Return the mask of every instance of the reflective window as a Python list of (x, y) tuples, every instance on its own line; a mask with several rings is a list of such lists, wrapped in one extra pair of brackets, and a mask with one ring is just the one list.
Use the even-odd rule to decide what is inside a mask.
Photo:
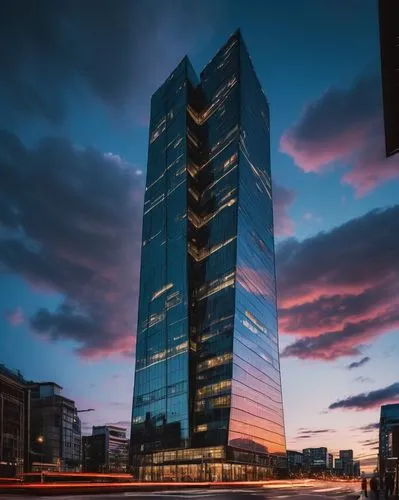
[[(202, 71), (199, 81), (186, 57), (152, 98), (147, 177), (144, 212), (139, 311), (136, 352), (136, 368), (132, 428), (132, 453), (152, 453), (151, 460), (161, 452), (159, 463), (178, 461), (178, 453), (185, 452), (191, 457), (194, 449), (231, 449), (234, 460), (247, 461), (251, 453), (266, 457), (285, 453), (284, 423), (278, 347), (276, 287), (269, 135), (269, 108), (241, 37), (236, 33)], [(256, 458), (266, 466), (267, 458)]]

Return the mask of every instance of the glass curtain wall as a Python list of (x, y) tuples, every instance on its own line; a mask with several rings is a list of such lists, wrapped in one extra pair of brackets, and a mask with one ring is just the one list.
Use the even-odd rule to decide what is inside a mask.
[(239, 32), (236, 32), (203, 70), (199, 81), (186, 57), (152, 98), (147, 177), (143, 222), (140, 294), (136, 352), (136, 365), (131, 440), (131, 464), (139, 468), (142, 479), (252, 479), (268, 477), (275, 458), (285, 454), (285, 442), (278, 345), (268, 105)]

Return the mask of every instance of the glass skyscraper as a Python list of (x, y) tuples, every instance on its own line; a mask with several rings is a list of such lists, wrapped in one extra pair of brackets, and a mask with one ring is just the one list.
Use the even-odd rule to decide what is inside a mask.
[(278, 344), (272, 194), (269, 135), (269, 108), (239, 30), (234, 34), (197, 77), (186, 56), (152, 98), (148, 161), (143, 223), (140, 292), (136, 350), (136, 362), (131, 437), (131, 465), (142, 480), (249, 480), (269, 477), (275, 465), (285, 453), (285, 437)]
[(381, 406), (380, 414), (379, 437), (379, 467), (381, 479), (383, 478), (387, 465), (387, 459), (392, 458), (392, 428), (399, 425), (399, 404), (388, 404)]

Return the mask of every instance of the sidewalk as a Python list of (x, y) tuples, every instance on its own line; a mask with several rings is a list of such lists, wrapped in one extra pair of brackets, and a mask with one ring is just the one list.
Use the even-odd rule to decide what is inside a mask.
[[(368, 500), (387, 500), (385, 499), (392, 500), (396, 500), (398, 497), (394, 495), (390, 496), (385, 496), (385, 490), (380, 490), (377, 494), (372, 491), (368, 490)], [(363, 492), (362, 492), (359, 498), (359, 499), (364, 500), (366, 499)]]

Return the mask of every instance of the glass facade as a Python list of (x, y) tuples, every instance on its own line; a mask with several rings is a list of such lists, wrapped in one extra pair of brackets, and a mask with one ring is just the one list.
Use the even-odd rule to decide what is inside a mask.
[(136, 364), (131, 436), (131, 463), (143, 479), (187, 478), (254, 479), (268, 477), (277, 458), (285, 454), (284, 425), (278, 347), (268, 106), (240, 33), (236, 32), (206, 67), (198, 79), (186, 57), (152, 98), (147, 177), (144, 212), (139, 312), (136, 349)]
[(25, 381), (20, 373), (9, 370), (4, 365), (0, 364), (0, 478), (6, 476), (13, 476), (29, 471), (29, 393)]
[(380, 414), (379, 437), (379, 466), (381, 477), (383, 477), (387, 464), (387, 459), (391, 457), (392, 441), (391, 443), (392, 435), (392, 430), (395, 426), (399, 426), (399, 404), (389, 404), (387, 405), (381, 406)]
[(66, 472), (76, 472), (80, 470), (81, 464), (81, 424), (74, 401), (66, 398), (61, 395), (62, 388), (55, 383), (40, 383), (29, 386), (31, 393), (31, 412), (30, 447), (32, 451), (32, 470), (51, 470), (55, 469)]

